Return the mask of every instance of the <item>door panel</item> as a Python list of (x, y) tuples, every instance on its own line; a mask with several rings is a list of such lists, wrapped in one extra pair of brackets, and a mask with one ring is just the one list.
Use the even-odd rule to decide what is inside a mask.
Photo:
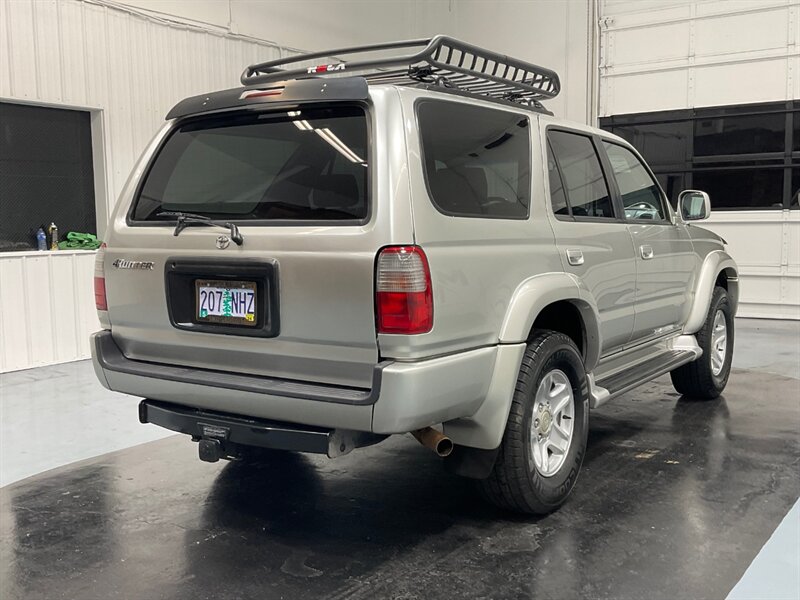
[[(627, 343), (630, 339), (634, 324), (634, 315), (636, 268), (631, 237), (625, 224), (614, 222), (575, 222), (555, 220), (553, 225), (564, 270), (580, 278), (593, 296), (598, 308), (602, 341), (601, 353), (605, 354)], [(573, 257), (578, 249), (583, 258), (583, 264), (575, 265), (568, 260), (568, 251)]]
[(665, 333), (681, 326), (694, 271), (694, 256), (692, 243), (683, 226), (672, 223), (666, 200), (654, 177), (640, 157), (631, 148), (604, 139), (602, 144), (607, 162), (634, 245), (637, 275), (635, 316), (632, 340), (638, 341)]
[(593, 296), (598, 308), (602, 341), (601, 354), (607, 354), (627, 343), (630, 339), (634, 324), (636, 269), (633, 241), (626, 225), (618, 216), (594, 142), (589, 135), (550, 129), (547, 136), (548, 176), (552, 210), (549, 214), (564, 270), (578, 277)]
[[(678, 327), (682, 324), (684, 310), (689, 301), (689, 293), (692, 288), (695, 259), (691, 240), (683, 226), (668, 224), (629, 224), (628, 228), (633, 239), (637, 254), (636, 314), (634, 325), (633, 339), (643, 339)], [(651, 258), (645, 258), (648, 251)]]

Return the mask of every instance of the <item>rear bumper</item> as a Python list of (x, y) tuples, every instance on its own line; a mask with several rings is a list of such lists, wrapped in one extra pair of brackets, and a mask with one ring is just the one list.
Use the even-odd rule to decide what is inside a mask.
[(141, 423), (152, 423), (173, 431), (189, 435), (195, 440), (214, 441), (212, 461), (223, 456), (236, 456), (241, 446), (298, 451), (325, 454), (332, 458), (345, 454), (354, 448), (373, 444), (385, 438), (373, 434), (306, 426), (293, 426), (285, 423), (202, 410), (150, 400), (143, 400), (139, 406), (139, 419)]
[(485, 400), (498, 348), (489, 347), (418, 362), (385, 362), (376, 366), (372, 387), (368, 389), (351, 388), (152, 363), (127, 359), (114, 341), (110, 330), (93, 334), (91, 346), (94, 368), (102, 384), (111, 390), (191, 408), (310, 426), (387, 434), (402, 433), (430, 425), (473, 415)]

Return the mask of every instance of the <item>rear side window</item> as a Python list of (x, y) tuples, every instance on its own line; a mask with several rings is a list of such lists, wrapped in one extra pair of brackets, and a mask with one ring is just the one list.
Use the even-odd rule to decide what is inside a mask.
[(551, 129), (547, 136), (559, 171), (562, 177), (570, 210), (573, 217), (614, 218), (613, 205), (597, 153), (590, 137)]
[(356, 106), (275, 113), (246, 114), (190, 121), (174, 130), (160, 149), (145, 179), (130, 216), (136, 221), (175, 219), (174, 211), (197, 213), (214, 219), (243, 220), (334, 221), (363, 220), (368, 214), (367, 122), (364, 111)]
[(665, 220), (665, 211), (660, 190), (657, 184), (638, 158), (629, 150), (622, 146), (604, 141), (603, 144), (611, 164), (620, 194), (626, 218), (636, 220)]
[(549, 140), (547, 146), (547, 158), (548, 174), (550, 190), (551, 203), (554, 214), (559, 215), (569, 215), (569, 208), (567, 202), (562, 179), (557, 166)]
[(495, 218), (527, 218), (530, 201), (530, 145), (528, 119), (521, 115), (494, 109), (453, 102), (435, 101), (422, 101), (417, 110), (425, 173), (430, 197), (439, 211), (452, 216)]

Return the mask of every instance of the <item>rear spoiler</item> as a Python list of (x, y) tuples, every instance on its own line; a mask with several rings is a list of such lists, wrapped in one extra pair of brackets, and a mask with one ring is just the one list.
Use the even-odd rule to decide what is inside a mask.
[(223, 110), (249, 107), (254, 105), (275, 104), (282, 107), (291, 107), (302, 102), (325, 101), (360, 101), (367, 100), (369, 96), (367, 81), (362, 77), (346, 77), (333, 80), (317, 78), (272, 81), (267, 85), (251, 86), (243, 88), (237, 88), (191, 97), (183, 100), (173, 107), (166, 116), (168, 120)]

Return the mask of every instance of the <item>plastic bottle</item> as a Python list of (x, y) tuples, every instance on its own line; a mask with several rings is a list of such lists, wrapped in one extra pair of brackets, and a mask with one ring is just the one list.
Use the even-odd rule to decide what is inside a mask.
[(37, 249), (40, 251), (46, 251), (47, 247), (46, 235), (43, 228), (41, 226), (36, 233)]
[(51, 242), (50, 243), (50, 250), (58, 250), (58, 229), (55, 223), (51, 222), (51, 223), (48, 227), (48, 232), (50, 235)]

